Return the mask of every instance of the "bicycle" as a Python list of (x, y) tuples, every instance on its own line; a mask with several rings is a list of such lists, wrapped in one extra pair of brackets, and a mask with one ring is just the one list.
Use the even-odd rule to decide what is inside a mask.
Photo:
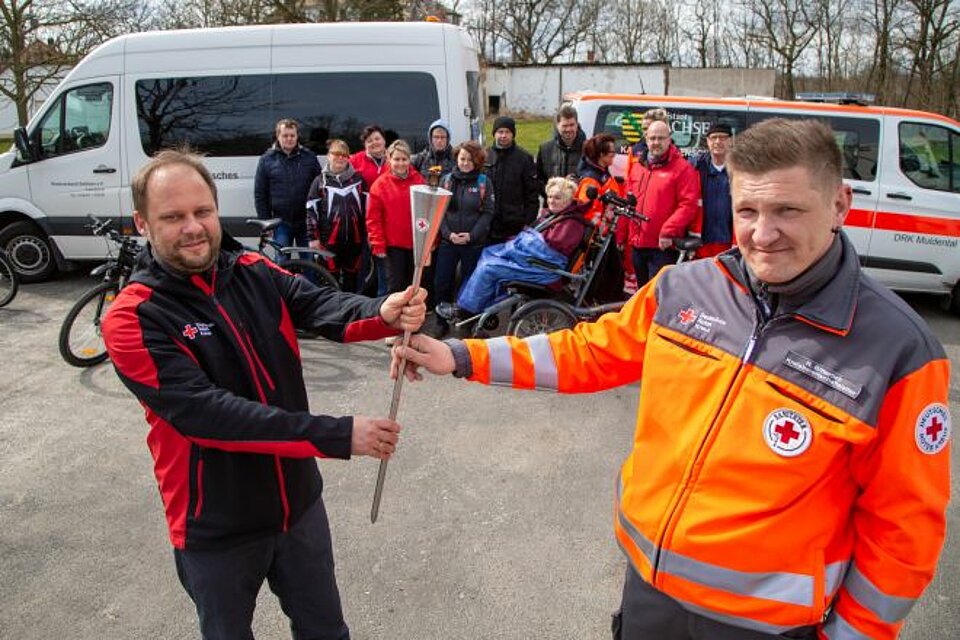
[(14, 299), (18, 291), (19, 285), (19, 278), (16, 272), (4, 251), (0, 249), (0, 307), (6, 306)]
[(108, 261), (92, 270), (90, 276), (102, 276), (102, 281), (96, 286), (85, 292), (69, 311), (60, 329), (58, 344), (61, 356), (68, 364), (78, 367), (89, 367), (103, 362), (108, 356), (103, 338), (101, 325), (103, 316), (120, 291), (127, 283), (135, 265), (140, 245), (134, 237), (122, 235), (119, 231), (111, 227), (111, 221), (99, 219), (89, 214), (92, 223), (90, 227), (93, 234), (106, 237), (118, 250), (115, 257), (111, 256)]
[[(247, 248), (277, 262), (283, 268), (290, 272), (304, 277), (314, 284), (321, 287), (330, 287), (336, 290), (340, 289), (337, 279), (324, 267), (319, 264), (319, 259), (327, 260), (335, 256), (327, 250), (301, 247), (283, 247), (272, 238), (273, 231), (283, 220), (276, 218), (267, 220), (252, 218), (245, 220), (247, 224), (257, 228), (259, 232), (259, 240), (257, 248)], [(310, 259), (292, 258), (292, 256), (304, 254), (312, 257)], [(284, 261), (279, 261), (280, 256), (290, 258)]]

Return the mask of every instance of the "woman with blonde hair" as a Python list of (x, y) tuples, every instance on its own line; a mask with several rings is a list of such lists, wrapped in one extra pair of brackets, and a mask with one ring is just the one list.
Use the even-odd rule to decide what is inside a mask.
[[(389, 170), (374, 181), (368, 196), (366, 224), (368, 235), (368, 241), (375, 259), (385, 264), (387, 293), (402, 291), (411, 283), (414, 271), (413, 238), (410, 199), (410, 187), (424, 183), (424, 179), (411, 165), (411, 149), (404, 140), (396, 140), (385, 150)], [(424, 273), (424, 282), (428, 281)]]

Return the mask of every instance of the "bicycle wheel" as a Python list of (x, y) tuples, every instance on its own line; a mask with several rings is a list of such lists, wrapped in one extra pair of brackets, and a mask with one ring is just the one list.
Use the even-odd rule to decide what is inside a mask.
[(507, 333), (517, 337), (524, 338), (540, 334), (544, 334), (563, 329), (571, 328), (576, 325), (577, 319), (568, 306), (555, 300), (541, 299), (529, 302), (521, 306), (511, 317)]
[(7, 305), (13, 300), (17, 293), (19, 285), (19, 279), (12, 265), (8, 260), (4, 253), (0, 251), (0, 307)]
[(314, 262), (306, 260), (295, 259), (288, 261), (282, 265), (285, 269), (297, 275), (301, 275), (317, 286), (322, 287), (329, 287), (338, 290), (340, 289), (339, 284), (332, 274), (323, 267)]
[(103, 338), (101, 325), (103, 317), (118, 293), (118, 285), (114, 282), (104, 282), (85, 293), (77, 302), (66, 316), (59, 334), (59, 350), (62, 357), (68, 364), (78, 367), (89, 367), (105, 361), (108, 356)]

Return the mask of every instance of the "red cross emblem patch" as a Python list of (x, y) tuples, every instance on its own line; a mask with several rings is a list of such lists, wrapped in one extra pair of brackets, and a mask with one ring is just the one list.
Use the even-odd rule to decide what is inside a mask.
[(935, 403), (927, 406), (919, 415), (916, 422), (915, 437), (917, 445), (921, 452), (930, 455), (938, 453), (945, 447), (949, 439), (951, 431), (951, 421), (948, 408), (944, 404)]
[(194, 340), (199, 332), (199, 329), (190, 324), (186, 324), (184, 328), (182, 334), (185, 338), (186, 337), (191, 340)]
[(813, 433), (810, 423), (803, 415), (796, 411), (785, 408), (781, 408), (770, 413), (764, 421), (763, 430), (763, 435), (767, 444), (776, 454), (786, 457), (795, 457), (806, 451), (812, 443)]
[(678, 316), (681, 325), (686, 326), (690, 324), (695, 321), (699, 314), (697, 310), (692, 307), (688, 307), (679, 311)]
[(425, 218), (417, 218), (415, 222), (417, 230), (422, 233), (426, 232), (429, 228), (429, 221)]

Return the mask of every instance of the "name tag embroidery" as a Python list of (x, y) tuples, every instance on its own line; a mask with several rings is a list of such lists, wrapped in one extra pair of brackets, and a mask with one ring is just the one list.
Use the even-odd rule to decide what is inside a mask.
[(789, 367), (820, 382), (825, 384), (851, 398), (856, 399), (862, 391), (862, 385), (853, 382), (813, 360), (789, 350), (783, 362)]

